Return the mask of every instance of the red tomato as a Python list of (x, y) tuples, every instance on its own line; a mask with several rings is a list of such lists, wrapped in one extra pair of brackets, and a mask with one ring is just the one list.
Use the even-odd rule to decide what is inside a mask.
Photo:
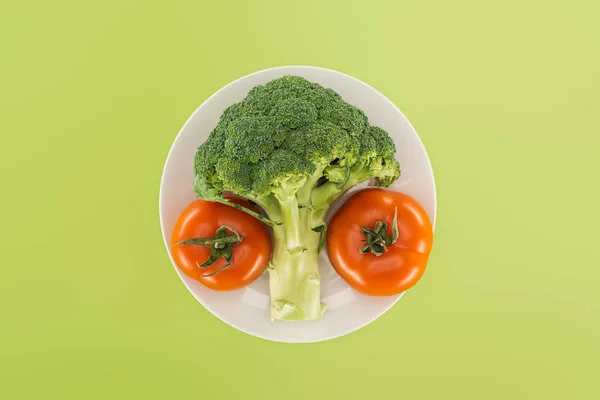
[[(187, 239), (196, 238), (213, 238), (220, 227), (225, 226), (233, 228), (241, 237), (241, 241), (231, 247), (231, 265), (219, 272), (216, 272), (228, 263), (224, 258), (219, 258), (210, 266), (204, 269), (198, 266), (206, 262), (212, 252), (211, 248), (201, 245), (185, 244), (172, 247), (172, 255), (178, 267), (188, 276), (215, 290), (224, 291), (239, 289), (256, 280), (264, 271), (269, 261), (271, 254), (271, 244), (269, 234), (265, 225), (253, 217), (228, 205), (200, 200), (196, 200), (185, 208), (175, 225), (171, 241), (173, 245)], [(238, 198), (231, 196), (227, 196), (231, 201), (256, 211), (250, 204)], [(229, 229), (225, 229), (228, 235), (233, 237), (234, 233)]]
[[(416, 284), (424, 273), (432, 246), (433, 238), (432, 226), (425, 211), (416, 200), (406, 194), (378, 188), (369, 188), (356, 193), (346, 202), (334, 216), (329, 224), (327, 236), (327, 247), (330, 260), (334, 268), (351, 287), (364, 294), (376, 296), (383, 296), (399, 294)], [(387, 246), (387, 251), (383, 250), (378, 256), (369, 251), (363, 255), (360, 250), (365, 244), (366, 237), (362, 227), (373, 229), (378, 221), (387, 222), (387, 238), (393, 237), (392, 228), (395, 210), (397, 210), (398, 237), (396, 242)]]

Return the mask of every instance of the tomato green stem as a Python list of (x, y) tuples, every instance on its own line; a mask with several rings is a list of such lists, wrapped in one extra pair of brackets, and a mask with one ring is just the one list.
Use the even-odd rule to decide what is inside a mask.
[(387, 249), (387, 247), (392, 245), (397, 241), (399, 234), (397, 220), (397, 209), (396, 207), (392, 224), (392, 237), (387, 234), (388, 223), (384, 221), (377, 221), (373, 229), (363, 226), (361, 230), (364, 236), (366, 244), (359, 249), (360, 254), (365, 254), (370, 252), (376, 256), (381, 256)]
[[(229, 267), (233, 263), (232, 250), (237, 244), (241, 242), (243, 238), (232, 226), (223, 225), (217, 229), (213, 238), (189, 238), (174, 244), (173, 246), (186, 245), (199, 245), (210, 248), (211, 252), (207, 260), (201, 264), (197, 261), (196, 264), (201, 269), (211, 267), (219, 258), (223, 258), (227, 263), (216, 271), (211, 273), (201, 275), (204, 277), (209, 277), (215, 275)], [(227, 230), (233, 232), (232, 234), (228, 233)]]

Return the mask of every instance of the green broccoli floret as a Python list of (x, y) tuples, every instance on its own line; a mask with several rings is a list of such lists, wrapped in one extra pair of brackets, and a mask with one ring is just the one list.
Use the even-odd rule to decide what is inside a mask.
[(369, 125), (367, 117), (362, 111), (347, 103), (334, 91), (296, 76), (286, 76), (252, 89), (244, 100), (227, 108), (210, 136), (197, 150), (194, 171), (196, 176), (195, 189), (199, 197), (214, 201), (226, 201), (220, 196), (223, 191), (230, 191), (259, 205), (269, 217), (256, 216), (273, 227), (274, 250), (270, 267), (271, 318), (286, 320), (309, 320), (321, 317), (326, 306), (320, 302), (320, 280), (317, 260), (326, 232), (325, 217), (330, 206), (344, 193), (354, 185), (372, 178), (378, 186), (389, 186), (400, 174), (399, 163), (394, 159), (395, 149), (394, 142), (383, 129)]

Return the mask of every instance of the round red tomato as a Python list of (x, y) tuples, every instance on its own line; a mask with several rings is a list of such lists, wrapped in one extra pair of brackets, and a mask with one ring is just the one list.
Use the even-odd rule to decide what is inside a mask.
[[(426, 212), (416, 200), (406, 194), (378, 188), (370, 188), (358, 192), (352, 196), (348, 200), (333, 217), (328, 227), (327, 240), (327, 247), (330, 260), (334, 268), (351, 287), (364, 294), (376, 296), (383, 296), (399, 294), (416, 284), (424, 273), (432, 246), (433, 238), (432, 226)], [(397, 237), (394, 242), (393, 220), (397, 211)]]
[[(185, 208), (175, 225), (171, 238), (173, 259), (179, 268), (188, 276), (215, 290), (225, 291), (238, 289), (247, 285), (259, 277), (265, 269), (271, 256), (271, 244), (269, 234), (265, 225), (253, 217), (228, 205), (201, 200), (196, 200)], [(220, 244), (209, 243), (205, 245), (193, 244), (175, 244), (185, 241), (190, 242), (194, 238), (220, 238)], [(226, 196), (233, 202), (257, 212), (257, 210), (248, 203), (236, 197)], [(211, 266), (202, 267), (212, 255), (221, 255), (224, 250), (225, 257), (218, 257)], [(228, 267), (227, 257), (231, 263)]]

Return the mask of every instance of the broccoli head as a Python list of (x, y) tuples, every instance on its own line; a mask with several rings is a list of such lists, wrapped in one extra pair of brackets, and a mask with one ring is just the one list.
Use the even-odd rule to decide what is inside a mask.
[(320, 301), (320, 284), (317, 257), (323, 242), (326, 227), (324, 222), (327, 211), (334, 201), (354, 185), (372, 178), (377, 186), (388, 186), (401, 175), (399, 165), (395, 158), (395, 144), (383, 129), (370, 125), (366, 116), (361, 110), (345, 102), (336, 92), (297, 76), (285, 76), (252, 89), (244, 100), (227, 108), (209, 137), (197, 150), (194, 167), (196, 192), (200, 197), (215, 201), (224, 201), (218, 196), (225, 191), (230, 191), (259, 205), (269, 218), (256, 216), (273, 226), (274, 250), (270, 267), (271, 315), (273, 319), (306, 320), (319, 318), (326, 307)]

